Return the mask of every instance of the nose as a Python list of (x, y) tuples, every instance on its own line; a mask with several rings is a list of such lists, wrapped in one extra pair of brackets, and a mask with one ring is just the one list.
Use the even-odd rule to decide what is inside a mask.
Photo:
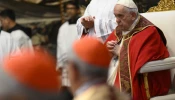
[(120, 19), (116, 18), (116, 21), (118, 24), (122, 21)]

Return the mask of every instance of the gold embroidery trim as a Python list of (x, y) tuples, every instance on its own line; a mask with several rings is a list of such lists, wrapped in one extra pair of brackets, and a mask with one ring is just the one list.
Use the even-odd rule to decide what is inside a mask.
[(121, 37), (117, 35), (116, 29), (115, 28), (114, 34), (116, 37), (116, 41), (118, 42), (122, 40), (122, 38), (119, 38)]
[(145, 73), (143, 74), (144, 78), (144, 83), (146, 95), (148, 100), (150, 99), (149, 84), (148, 83), (148, 73)]
[[(119, 61), (119, 68), (118, 68), (119, 76), (116, 76), (119, 77), (120, 92), (122, 92), (121, 79), (120, 79), (121, 75), (120, 75), (120, 61)], [(118, 61), (120, 59), (120, 56), (118, 57)], [(120, 54), (119, 54), (120, 55)]]
[[(132, 88), (132, 78), (131, 78), (131, 71), (130, 71), (129, 47), (128, 47), (128, 67), (129, 67), (129, 75), (130, 75), (130, 86), (131, 86), (131, 95), (133, 96), (133, 88)], [(120, 71), (119, 71), (119, 83), (120, 83), (120, 91), (122, 91), (121, 80), (120, 80)], [(128, 46), (129, 46), (130, 41), (132, 36), (128, 38), (123, 40), (123, 42), (127, 40), (130, 39), (128, 43)], [(120, 62), (119, 62), (119, 68), (120, 68)], [(123, 44), (122, 44), (123, 45)], [(119, 58), (120, 59), (120, 58)], [(120, 70), (120, 69), (119, 69)]]
[(127, 37), (123, 40), (126, 40), (130, 38), (134, 35), (138, 33), (151, 26), (155, 26), (153, 25), (149, 25), (147, 26), (135, 29), (136, 31), (130, 36), (125, 36)]
[(131, 39), (133, 35), (130, 37), (130, 39), (128, 45), (128, 64), (130, 77), (130, 81), (131, 89), (131, 94), (133, 98), (133, 88), (132, 85), (133, 87), (132, 82), (131, 73), (130, 66), (130, 62), (129, 49), (130, 46), (129, 46)]
[(116, 40), (119, 41), (119, 38), (116, 33), (116, 29), (115, 28), (114, 35), (116, 36)]
[(155, 12), (164, 11), (175, 10), (175, 0), (160, 0), (157, 6), (153, 7), (152, 7), (147, 11), (150, 12)]

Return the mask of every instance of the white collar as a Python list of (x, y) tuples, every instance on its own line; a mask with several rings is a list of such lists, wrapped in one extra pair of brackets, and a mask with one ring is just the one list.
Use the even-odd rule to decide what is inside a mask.
[(139, 15), (139, 13), (137, 17), (129, 29), (129, 31), (122, 31), (122, 35), (127, 35), (128, 33), (134, 29), (137, 24), (140, 18)]

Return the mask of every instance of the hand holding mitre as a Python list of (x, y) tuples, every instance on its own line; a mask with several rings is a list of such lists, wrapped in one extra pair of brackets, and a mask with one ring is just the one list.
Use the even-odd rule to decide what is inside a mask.
[(90, 16), (86, 16), (86, 17), (81, 18), (81, 24), (86, 28), (84, 29), (89, 29), (94, 27), (94, 21), (95, 17)]

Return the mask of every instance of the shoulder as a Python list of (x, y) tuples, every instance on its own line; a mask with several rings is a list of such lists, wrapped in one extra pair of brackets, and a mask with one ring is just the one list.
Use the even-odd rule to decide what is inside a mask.
[(10, 33), (3, 31), (1, 31), (0, 36), (0, 38), (5, 39), (11, 39)]
[[(149, 34), (156, 32), (157, 32), (157, 27), (155, 26), (149, 26), (145, 28), (140, 32), (147, 32), (148, 34), (151, 33)], [(149, 31), (149, 32), (148, 33), (148, 31)]]
[(139, 32), (133, 36), (132, 37), (130, 41), (130, 45), (133, 45), (129, 47), (131, 47), (131, 48), (135, 46), (140, 47), (138, 46), (142, 46), (148, 44), (157, 44), (161, 42), (159, 41), (163, 41), (162, 40), (156, 27), (154, 26), (150, 26), (148, 27), (143, 30)]
[(16, 31), (12, 31), (11, 34), (13, 38), (30, 38), (21, 30), (14, 30)]
[(60, 28), (60, 29), (65, 28), (69, 25), (68, 21), (67, 21), (61, 25)]
[(10, 33), (6, 32), (2, 30), (0, 33), (1, 36), (10, 36)]
[(157, 27), (155, 26), (149, 26), (142, 31), (149, 31), (147, 30), (151, 31), (149, 33), (153, 32), (157, 32)]
[[(9, 45), (6, 43), (10, 43), (12, 40), (10, 33), (3, 31), (1, 31), (0, 36), (0, 43), (2, 46), (2, 44), (5, 45)], [(6, 44), (4, 44), (4, 43), (5, 43)]]
[(11, 34), (20, 35), (25, 35), (24, 31), (23, 31), (19, 29), (18, 30), (12, 31)]
[(66, 22), (61, 25), (58, 32), (59, 32), (58, 36), (61, 34), (65, 34), (63, 33), (67, 32), (69, 24), (67, 20)]
[(156, 26), (149, 26), (140, 31), (132, 37), (135, 38), (139, 37), (142, 38), (146, 38), (152, 36), (159, 36), (159, 34)]
[[(4, 45), (8, 45), (8, 42), (9, 44), (12, 40), (10, 33), (3, 31), (1, 31), (0, 38), (0, 44), (2, 45), (3, 44)], [(4, 44), (4, 43), (5, 43), (6, 44)]]

